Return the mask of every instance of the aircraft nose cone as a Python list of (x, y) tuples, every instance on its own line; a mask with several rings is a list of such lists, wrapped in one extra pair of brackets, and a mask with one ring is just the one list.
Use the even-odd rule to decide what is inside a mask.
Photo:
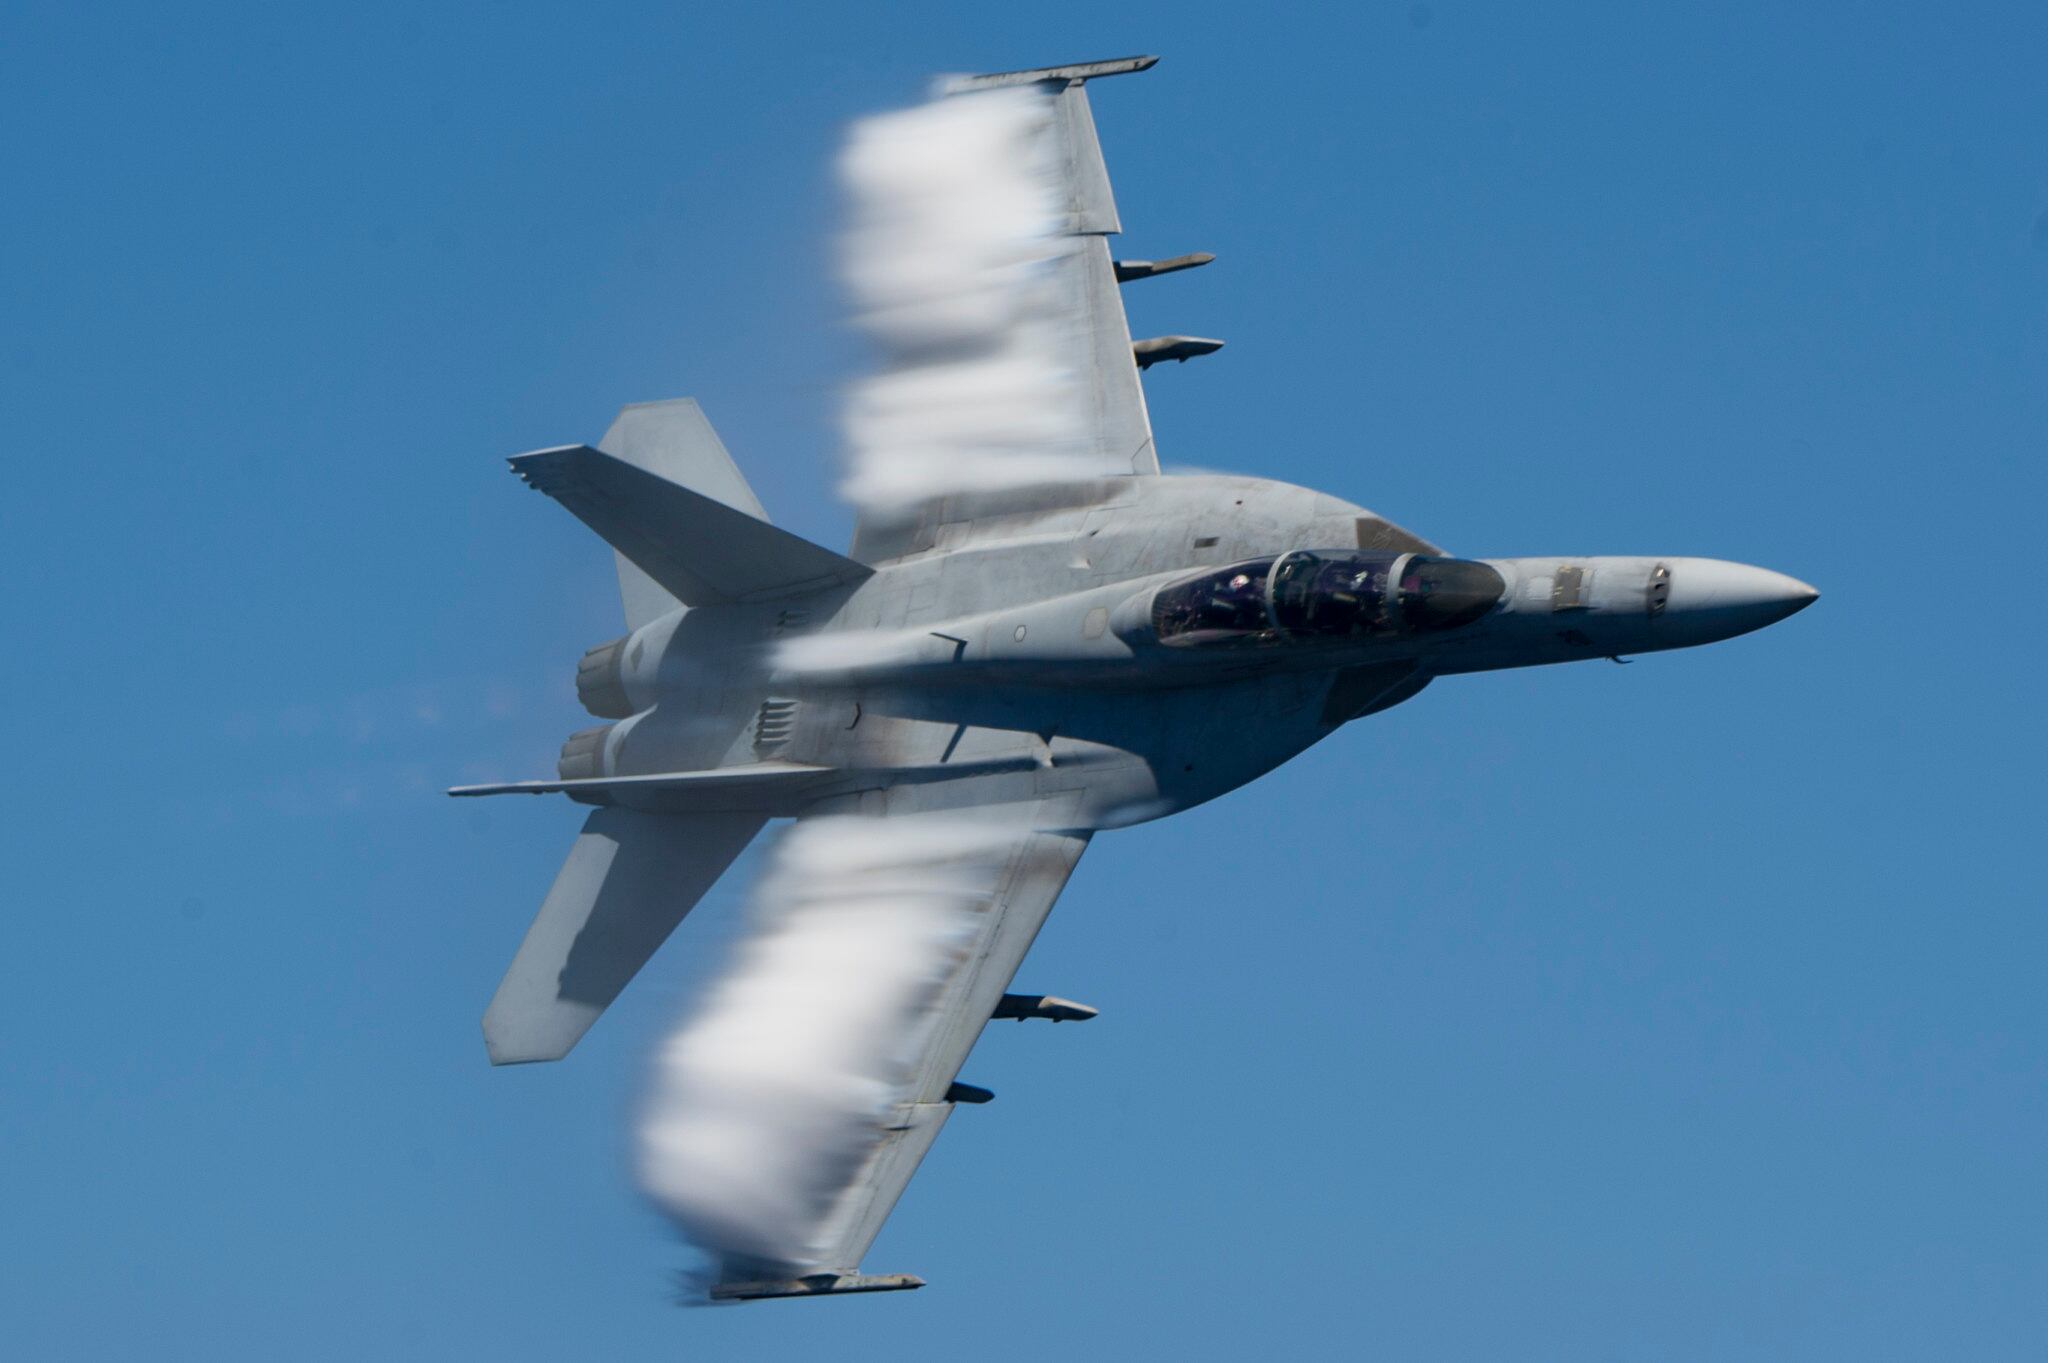
[(1704, 639), (1729, 637), (1758, 629), (1783, 619), (1810, 605), (1820, 595), (1814, 587), (1787, 575), (1759, 567), (1716, 560), (1690, 559), (1674, 563), (1666, 618)]

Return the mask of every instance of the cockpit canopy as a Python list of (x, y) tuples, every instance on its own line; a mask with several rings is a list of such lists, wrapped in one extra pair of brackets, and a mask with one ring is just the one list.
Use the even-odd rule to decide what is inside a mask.
[(1274, 643), (1295, 639), (1352, 640), (1436, 632), (1471, 623), (1490, 611), (1506, 588), (1500, 573), (1484, 563), (1411, 554), (1396, 555), (1343, 550), (1300, 550), (1234, 565), (1160, 590), (1153, 600), (1152, 625), (1159, 641), (1180, 646)]

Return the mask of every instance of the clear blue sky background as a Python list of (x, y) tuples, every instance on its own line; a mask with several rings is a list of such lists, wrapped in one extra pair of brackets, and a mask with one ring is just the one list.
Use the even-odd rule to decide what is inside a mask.
[[(0, 378), (7, 753), (0, 1005), (0, 1354), (18, 1360), (1328, 1357), (1458, 1360), (2039, 1359), (2048, 1348), (2048, 1219), (2039, 525), (2048, 392), (2048, 17), (2039, 5), (1430, 4), (1337, 6), (14, 5), (0, 53)], [(1695, 653), (1449, 681), (1207, 809), (1097, 841), (1020, 980), (1103, 1008), (1087, 1027), (997, 1029), (967, 1067), (1000, 1100), (958, 1115), (869, 1261), (932, 1281), (917, 1295), (710, 1311), (669, 1307), (664, 1275), (689, 1260), (627, 1180), (623, 1126), (650, 1048), (731, 942), (740, 897), (723, 886), (567, 1064), (492, 1072), (476, 1020), (579, 822), (567, 804), (446, 801), (445, 783), (542, 774), (579, 715), (569, 682), (579, 650), (618, 632), (609, 556), (571, 519), (505, 474), (501, 455), (599, 435), (621, 402), (695, 394), (782, 524), (836, 546), (834, 404), (859, 359), (827, 277), (832, 155), (846, 119), (917, 98), (927, 74), (1151, 51), (1166, 61), (1096, 94), (1132, 256), (1215, 250), (1211, 269), (1132, 291), (1135, 329), (1227, 337), (1224, 354), (1148, 380), (1167, 461), (1285, 478), (1362, 502), (1460, 551), (1697, 553), (1766, 564), (1821, 586), (1819, 606), (1766, 633)]]

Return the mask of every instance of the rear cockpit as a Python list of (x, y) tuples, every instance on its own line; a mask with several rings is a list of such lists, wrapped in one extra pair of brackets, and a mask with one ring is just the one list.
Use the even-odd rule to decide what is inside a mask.
[(1483, 617), (1499, 600), (1506, 585), (1498, 572), (1484, 563), (1414, 554), (1369, 553), (1350, 550), (1295, 550), (1283, 555), (1236, 564), (1160, 589), (1152, 603), (1151, 622), (1158, 641), (1175, 646), (1253, 646), (1294, 641), (1359, 642), (1375, 638), (1429, 633), (1455, 628)]

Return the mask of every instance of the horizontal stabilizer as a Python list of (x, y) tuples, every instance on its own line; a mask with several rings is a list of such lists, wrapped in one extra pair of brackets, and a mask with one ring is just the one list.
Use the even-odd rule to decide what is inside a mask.
[(735, 508), (594, 448), (577, 444), (513, 457), (509, 464), (528, 484), (554, 498), (677, 600), (692, 606), (766, 600), (858, 582), (872, 570)]
[(482, 1025), (492, 1064), (553, 1061), (565, 1056), (763, 826), (765, 818), (748, 812), (667, 816), (622, 809), (598, 809), (590, 815), (485, 1014)]
[(849, 1274), (816, 1274), (801, 1278), (731, 1282), (721, 1282), (710, 1287), (709, 1294), (713, 1301), (735, 1301), (780, 1298), (797, 1298), (858, 1293), (917, 1289), (926, 1285), (923, 1279), (911, 1274), (868, 1275), (853, 1273)]

